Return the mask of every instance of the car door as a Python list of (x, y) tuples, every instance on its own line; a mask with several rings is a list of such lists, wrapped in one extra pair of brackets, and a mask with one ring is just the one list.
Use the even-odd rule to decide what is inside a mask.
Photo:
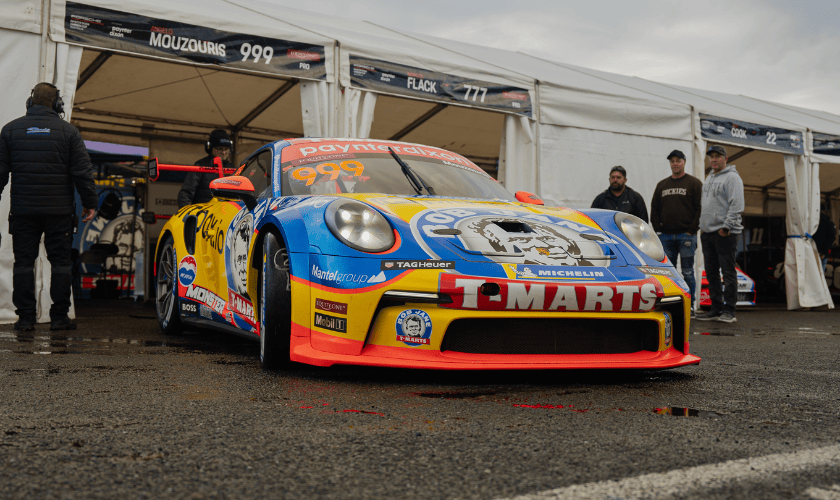
[[(256, 327), (253, 305), (253, 300), (248, 293), (248, 262), (251, 252), (250, 248), (255, 228), (255, 214), (240, 202), (235, 204), (229, 200), (226, 207), (221, 211), (224, 215), (223, 226), (226, 230), (224, 250), (218, 269), (225, 269), (224, 295), (228, 301), (228, 308), (231, 314), (227, 321), (241, 328), (250, 330)], [(255, 197), (270, 197), (272, 149), (265, 148), (247, 159), (239, 175), (251, 181), (254, 187)]]

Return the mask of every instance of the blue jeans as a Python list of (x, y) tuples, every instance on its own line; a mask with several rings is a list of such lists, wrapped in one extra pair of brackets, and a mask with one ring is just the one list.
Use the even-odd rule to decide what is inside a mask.
[(664, 249), (666, 255), (672, 264), (676, 267), (677, 259), (678, 254), (681, 262), (681, 273), (688, 286), (691, 291), (691, 305), (693, 310), (694, 305), (696, 284), (694, 272), (695, 254), (697, 247), (697, 239), (696, 235), (687, 233), (669, 234), (661, 233), (659, 237)]

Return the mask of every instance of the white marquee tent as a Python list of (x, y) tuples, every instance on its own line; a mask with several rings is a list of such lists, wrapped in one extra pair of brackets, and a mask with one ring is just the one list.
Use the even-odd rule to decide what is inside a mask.
[[(418, 35), (368, 23), (358, 23), (259, 2), (236, 0), (122, 1), (0, 0), (0, 68), (8, 103), (24, 102), (35, 82), (51, 81), (61, 89), (71, 118), (87, 139), (150, 147), (150, 154), (174, 163), (194, 161), (209, 130), (225, 127), (234, 134), (237, 161), (264, 142), (284, 136), (333, 135), (400, 139), (454, 149), (497, 175), (510, 191), (533, 190), (552, 203), (585, 207), (605, 187), (609, 167), (620, 163), (628, 169), (630, 184), (650, 200), (653, 185), (667, 173), (664, 155), (673, 149), (690, 150), (688, 170), (703, 178), (706, 140), (728, 144), (736, 154), (775, 156), (771, 171), (741, 172), (747, 185), (777, 182), (787, 190), (789, 234), (804, 235), (815, 231), (821, 184), (840, 189), (840, 177), (819, 170), (819, 163), (840, 163), (840, 156), (814, 154), (811, 133), (840, 134), (840, 117), (746, 98), (674, 87), (537, 59), (530, 56)], [(701, 114), (801, 133), (806, 144), (799, 155), (705, 136)], [(789, 240), (789, 308), (831, 304), (807, 237)], [(0, 323), (16, 320), (11, 302), (11, 244), (5, 215), (0, 220)], [(244, 59), (185, 57), (152, 44), (174, 44), (177, 28), (200, 40), (190, 47), (218, 54), (221, 41), (238, 48)], [(48, 305), (49, 266), (43, 256), (38, 267), (39, 300)], [(8, 105), (0, 113), (3, 123), (23, 114), (23, 106)], [(149, 33), (154, 32), (146, 47), (130, 40), (133, 31)], [(426, 80), (435, 80), (448, 91), (431, 93)], [(8, 211), (8, 196), (0, 198), (0, 214)], [(286, 47), (270, 56), (261, 47)], [(42, 307), (39, 320), (45, 321), (48, 307)], [(202, 45), (201, 36), (217, 38)]]

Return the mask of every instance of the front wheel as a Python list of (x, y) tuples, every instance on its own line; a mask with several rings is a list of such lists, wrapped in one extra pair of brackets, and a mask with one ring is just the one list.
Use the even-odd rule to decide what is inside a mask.
[(267, 233), (263, 242), (262, 270), (259, 283), (260, 297), (260, 361), (263, 368), (274, 368), (288, 365), (290, 361), (289, 357), (291, 328), (291, 285), (288, 252), (281, 240), (272, 233)]
[(162, 249), (158, 256), (156, 264), (155, 282), (156, 294), (156, 315), (164, 334), (171, 335), (180, 334), (183, 330), (183, 326), (180, 320), (179, 311), (177, 271), (177, 259), (171, 236), (166, 236), (162, 244)]

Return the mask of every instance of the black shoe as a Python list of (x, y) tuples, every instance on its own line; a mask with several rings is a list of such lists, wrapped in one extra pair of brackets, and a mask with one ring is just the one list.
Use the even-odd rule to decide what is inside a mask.
[(77, 326), (75, 322), (68, 318), (63, 318), (63, 319), (52, 321), (50, 326), (50, 330), (76, 330)]
[(30, 320), (21, 319), (14, 324), (14, 330), (19, 331), (33, 331), (35, 328), (35, 322)]
[(703, 313), (697, 314), (695, 317), (696, 320), (707, 321), (715, 321), (723, 314), (719, 311), (709, 311)]

